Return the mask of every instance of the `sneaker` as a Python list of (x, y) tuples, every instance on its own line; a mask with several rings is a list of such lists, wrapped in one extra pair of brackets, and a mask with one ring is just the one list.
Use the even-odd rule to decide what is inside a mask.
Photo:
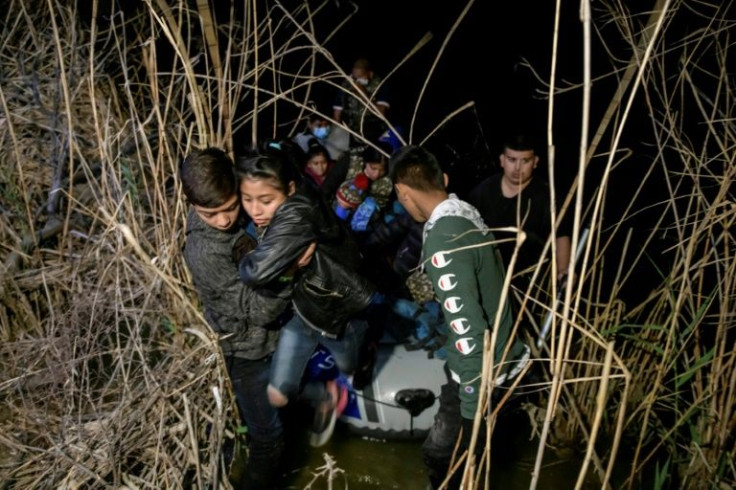
[(320, 447), (327, 443), (333, 434), (336, 421), (346, 406), (347, 398), (347, 389), (343, 386), (339, 386), (335, 379), (326, 382), (326, 386), (329, 397), (327, 400), (319, 403), (315, 410), (314, 418), (310, 438), (310, 445), (313, 447)]

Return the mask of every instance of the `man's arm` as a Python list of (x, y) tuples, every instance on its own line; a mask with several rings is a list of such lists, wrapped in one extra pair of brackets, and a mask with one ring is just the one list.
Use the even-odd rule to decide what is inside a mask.
[(333, 118), (337, 123), (341, 123), (342, 119), (345, 97), (345, 83), (342, 83), (335, 96), (333, 104)]
[(384, 117), (390, 108), (390, 97), (389, 90), (385, 81), (382, 81), (380, 85), (374, 95), (375, 104), (378, 110)]
[(571, 256), (571, 241), (569, 236), (558, 236), (556, 239), (556, 251), (557, 279), (560, 280), (567, 274)]
[[(447, 362), (454, 380), (460, 385), (461, 412), (464, 418), (473, 419), (477, 407), (484, 348), (484, 335), (490, 319), (486, 320), (480, 301), (479, 283), (475, 273), (477, 262), (477, 249), (457, 250), (469, 244), (480, 235), (468, 220), (461, 218), (442, 218), (435, 225), (426, 239), (424, 247), (424, 257), (430, 260), (424, 266), (432, 282), (435, 293), (443, 309), (447, 325), (450, 327), (447, 348), (453, 352), (448, 352)], [(465, 237), (451, 242), (452, 237), (461, 235)]]
[(337, 160), (331, 170), (327, 173), (320, 189), (322, 196), (327, 203), (331, 205), (335, 198), (335, 195), (340, 185), (347, 179), (347, 175), (350, 165), (350, 151), (345, 151)]

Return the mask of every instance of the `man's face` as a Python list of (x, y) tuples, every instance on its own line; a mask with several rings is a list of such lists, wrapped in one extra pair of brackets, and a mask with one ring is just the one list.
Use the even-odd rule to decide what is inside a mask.
[(193, 204), (193, 207), (201, 219), (208, 225), (220, 231), (227, 231), (236, 223), (240, 209), (240, 204), (237, 195), (233, 195), (230, 199), (220, 206), (213, 208), (207, 208)]
[(531, 181), (533, 174), (533, 170), (537, 167), (538, 158), (533, 150), (527, 150), (521, 151), (506, 149), (500, 156), (500, 163), (503, 170), (503, 179), (510, 185), (523, 188)]
[(366, 162), (364, 169), (364, 172), (368, 178), (372, 181), (374, 181), (386, 175), (386, 165), (382, 163), (378, 162)]
[(368, 84), (373, 75), (372, 71), (360, 68), (353, 68), (352, 72), (352, 76), (358, 84), (363, 86)]
[(423, 214), (417, 205), (416, 201), (417, 193), (418, 192), (402, 183), (398, 183), (394, 185), (398, 201), (406, 210), (413, 219), (418, 222), (424, 222), (429, 218)]

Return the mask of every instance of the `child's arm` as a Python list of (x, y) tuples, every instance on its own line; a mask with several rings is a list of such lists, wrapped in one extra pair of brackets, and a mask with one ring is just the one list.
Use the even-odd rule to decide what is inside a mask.
[(302, 259), (311, 244), (317, 240), (310, 220), (304, 218), (303, 214), (288, 210), (288, 212), (277, 212), (257, 247), (239, 262), (239, 272), (242, 281), (251, 286), (261, 286), (279, 280), (284, 276), (294, 272), (292, 268)]

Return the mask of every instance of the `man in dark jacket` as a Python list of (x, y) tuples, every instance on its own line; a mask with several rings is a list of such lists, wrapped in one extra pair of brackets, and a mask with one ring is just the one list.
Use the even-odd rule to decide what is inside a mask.
[(245, 216), (241, 209), (239, 195), (232, 162), (224, 152), (214, 149), (193, 152), (181, 163), (180, 176), (184, 193), (191, 207), (187, 217), (186, 238), (183, 255), (204, 310), (204, 315), (212, 329), (218, 334), (228, 371), (241, 415), (248, 428), (249, 459), (245, 475), (244, 488), (276, 488), (275, 479), (283, 448), (283, 430), (278, 411), (268, 402), (267, 389), (271, 360), (279, 335), (277, 321), (287, 310), (291, 291), (271, 292), (255, 291), (240, 281), (234, 256), (252, 240), (245, 232)]

